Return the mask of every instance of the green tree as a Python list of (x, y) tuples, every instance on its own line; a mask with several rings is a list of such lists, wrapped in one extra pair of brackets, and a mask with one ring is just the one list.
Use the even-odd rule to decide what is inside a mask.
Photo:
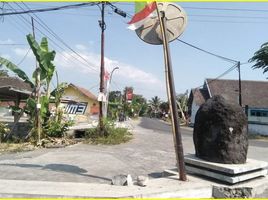
[(162, 102), (159, 107), (162, 113), (163, 112), (168, 113), (169, 111), (169, 103), (167, 102)]
[[(49, 119), (50, 113), (49, 109), (50, 95), (50, 84), (55, 71), (55, 67), (53, 63), (55, 56), (55, 51), (49, 51), (47, 38), (42, 38), (40, 45), (39, 45), (31, 34), (27, 35), (27, 40), (32, 50), (32, 51), (36, 58), (39, 67), (34, 71), (32, 76), (33, 80), (28, 77), (24, 71), (10, 61), (4, 58), (0, 57), (0, 65), (2, 65), (13, 72), (25, 82), (30, 84), (35, 90), (36, 88), (35, 80), (39, 71), (40, 77), (40, 81), (42, 82), (42, 86), (41, 90), (45, 91), (45, 95), (41, 96), (40, 100), (41, 106), (40, 112), (41, 114), (41, 122), (43, 123), (43, 127), (47, 127), (47, 123)], [(30, 115), (30, 121), (34, 124), (37, 102), (36, 98), (34, 97), (32, 92), (32, 95), (27, 99), (25, 107), (23, 111)], [(62, 94), (62, 88), (64, 88), (64, 84), (60, 84), (56, 90), (56, 94), (55, 95), (56, 99), (56, 103), (58, 102), (60, 97)], [(36, 130), (33, 128), (31, 133), (35, 133)]]
[(142, 116), (146, 113), (147, 107), (147, 102), (145, 98), (141, 95), (134, 94), (133, 97), (131, 104), (130, 102), (131, 116), (134, 117)]
[(8, 71), (1, 68), (3, 68), (0, 64), (0, 77), (6, 77), (10, 76), (8, 75)]
[(268, 42), (266, 43), (264, 43), (259, 50), (255, 52), (253, 57), (248, 61), (251, 62), (257, 62), (251, 67), (254, 69), (263, 69), (263, 73), (266, 73), (268, 70)]
[(155, 96), (150, 99), (152, 100), (149, 100), (149, 105), (151, 108), (151, 115), (152, 113), (154, 117), (157, 117), (157, 115), (160, 111), (160, 107), (161, 101), (159, 97), (157, 96)]
[(186, 114), (188, 113), (188, 105), (187, 107), (188, 99), (188, 90), (186, 90), (186, 92), (181, 94), (177, 94), (176, 97), (177, 104), (179, 113), (179, 117), (183, 120), (183, 123), (187, 123), (187, 118)]
[(109, 94), (109, 102), (115, 103), (120, 102), (121, 102), (122, 98), (122, 94), (121, 91), (111, 91)]

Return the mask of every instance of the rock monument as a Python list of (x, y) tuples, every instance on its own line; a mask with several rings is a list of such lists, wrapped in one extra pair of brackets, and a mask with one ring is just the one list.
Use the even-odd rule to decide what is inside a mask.
[(228, 102), (221, 96), (214, 96), (201, 106), (198, 111), (196, 115), (195, 120), (194, 131), (193, 136), (196, 154), (197, 157), (211, 162), (221, 163), (228, 164), (241, 164), (245, 163), (247, 158), (248, 142), (247, 123), (247, 119), (242, 108), (238, 105), (232, 104)]

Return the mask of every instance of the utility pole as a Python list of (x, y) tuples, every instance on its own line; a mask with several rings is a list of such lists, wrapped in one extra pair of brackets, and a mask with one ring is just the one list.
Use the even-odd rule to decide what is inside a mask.
[(242, 92), (241, 89), (242, 91), (241, 86), (241, 75), (240, 64), (241, 66), (240, 62), (239, 60), (237, 64), (239, 76), (239, 104), (242, 108)]
[(164, 10), (159, 12), (157, 9), (159, 19), (160, 21), (160, 25), (162, 36), (163, 44), (165, 67), (167, 86), (167, 90), (169, 103), (170, 107), (172, 123), (172, 128), (174, 141), (174, 145), (176, 154), (178, 171), (179, 171), (179, 176), (180, 180), (185, 181), (187, 180), (185, 167), (183, 149), (182, 140), (179, 121), (178, 112), (176, 101), (175, 92), (175, 87), (173, 75), (172, 65), (170, 56), (169, 43), (167, 37), (167, 28), (166, 21), (167, 21)]
[[(103, 95), (104, 91), (104, 32), (106, 28), (105, 22), (104, 19), (104, 14), (105, 2), (102, 2), (101, 7), (101, 20), (99, 20), (99, 25), (101, 29), (101, 57), (100, 74), (100, 86), (99, 91), (100, 89), (100, 94)], [(103, 101), (103, 97), (99, 102), (99, 121), (100, 135), (103, 135)]]
[[(36, 107), (35, 124), (37, 130), (38, 142), (39, 143), (40, 143), (41, 137), (41, 124), (40, 111), (41, 107), (40, 100), (40, 70), (37, 61), (36, 62), (36, 80), (35, 91), (36, 101), (37, 99)], [(35, 34), (34, 19), (35, 18), (31, 17), (32, 30), (34, 39), (35, 39)]]

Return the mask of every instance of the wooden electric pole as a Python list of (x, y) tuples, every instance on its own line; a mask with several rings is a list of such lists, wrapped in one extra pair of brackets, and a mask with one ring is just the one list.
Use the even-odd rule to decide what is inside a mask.
[[(102, 2), (101, 9), (101, 20), (99, 21), (99, 25), (101, 29), (101, 57), (100, 74), (100, 86), (99, 91), (100, 89), (100, 93), (102, 96), (104, 92), (104, 32), (106, 28), (105, 22), (104, 19), (104, 14), (105, 2)], [(101, 135), (105, 134), (103, 132), (103, 95), (102, 97), (99, 102), (99, 121), (100, 135)]]
[[(41, 124), (40, 111), (41, 107), (40, 100), (40, 71), (39, 66), (36, 60), (36, 81), (35, 90), (36, 104), (36, 108), (35, 123), (35, 127), (37, 131), (38, 143), (40, 143), (41, 137)], [(34, 19), (35, 18), (31, 17), (32, 30), (34, 39), (35, 39), (35, 34)]]
[(241, 66), (240, 62), (240, 60), (237, 64), (239, 76), (239, 104), (242, 108), (242, 96), (241, 81), (241, 75), (240, 64)]

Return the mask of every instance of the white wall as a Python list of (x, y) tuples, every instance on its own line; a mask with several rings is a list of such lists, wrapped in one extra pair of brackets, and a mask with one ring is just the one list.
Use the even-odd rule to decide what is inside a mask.
[(256, 124), (248, 124), (248, 129), (250, 133), (265, 135), (268, 135), (268, 125)]
[(191, 113), (190, 124), (192, 124), (192, 126), (195, 122), (195, 117), (198, 110), (200, 106), (196, 104), (193, 102), (192, 105), (191, 109)]

